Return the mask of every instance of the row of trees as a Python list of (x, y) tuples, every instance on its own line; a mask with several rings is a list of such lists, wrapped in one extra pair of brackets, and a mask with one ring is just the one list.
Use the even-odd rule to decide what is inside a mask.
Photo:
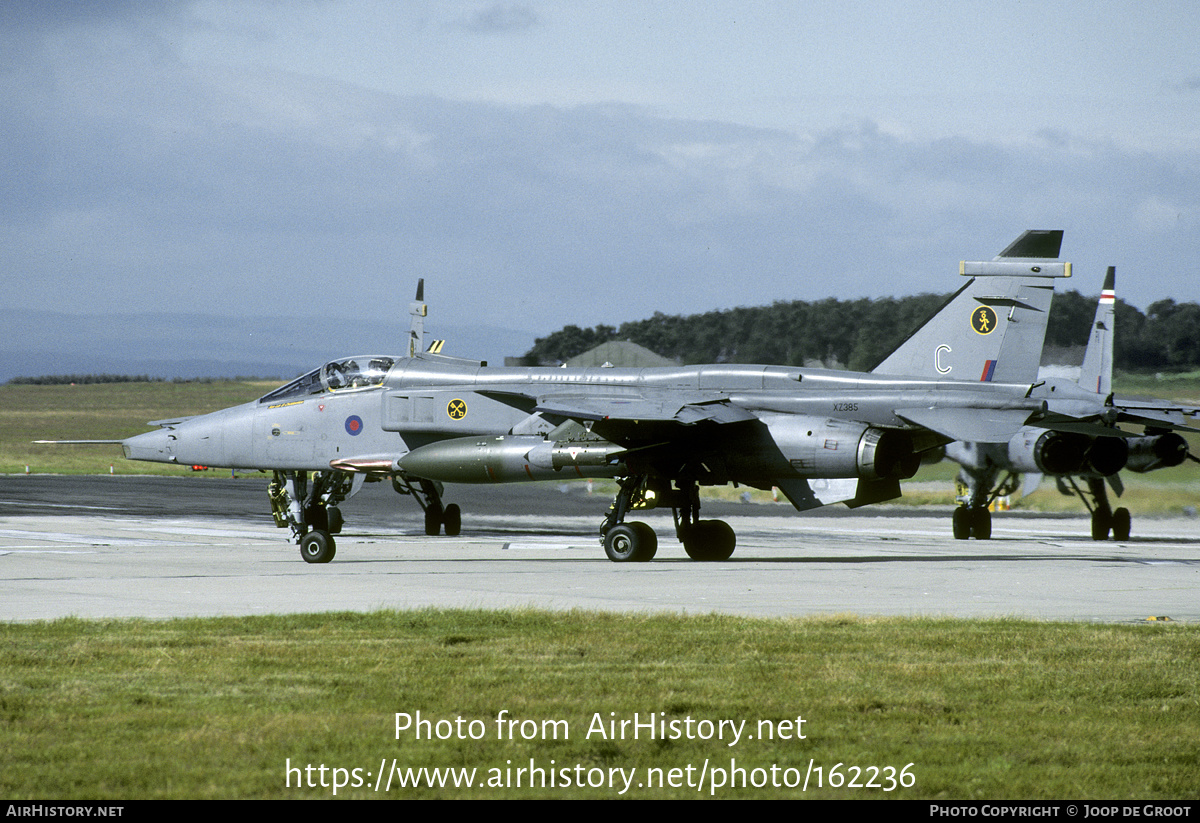
[[(814, 362), (868, 371), (946, 302), (949, 296), (925, 294), (904, 298), (778, 302), (766, 307), (732, 309), (688, 316), (656, 314), (649, 319), (624, 323), (619, 328), (603, 325), (586, 329), (571, 325), (538, 340), (525, 356), (526, 362), (545, 365), (557, 364), (610, 340), (629, 340), (683, 364), (714, 362), (755, 363), (799, 366)], [(1116, 305), (1114, 367), (1126, 371), (1200, 368), (1200, 305), (1164, 300), (1152, 304), (1145, 313), (1119, 299)], [(1054, 297), (1045, 345), (1052, 351), (1080, 349), (1087, 340), (1098, 300), (1072, 291)]]
[(85, 385), (90, 384), (162, 382), (162, 378), (152, 378), (147, 375), (90, 374), (69, 374), (65, 375), (21, 376), (11, 378), (7, 382), (13, 385)]
[[(102, 384), (143, 383), (162, 383), (169, 382), (177, 384), (192, 383), (234, 382), (265, 379), (250, 377), (220, 378), (173, 378), (153, 377), (146, 375), (97, 374), (67, 374), (63, 375), (19, 376), (11, 378), (6, 382), (11, 385), (79, 385)], [(282, 378), (266, 378), (273, 380)]]

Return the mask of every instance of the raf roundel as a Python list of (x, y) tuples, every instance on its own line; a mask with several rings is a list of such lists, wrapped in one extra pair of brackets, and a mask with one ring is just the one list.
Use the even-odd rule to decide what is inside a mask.
[(352, 415), (345, 420), (345, 428), (348, 434), (355, 436), (359, 435), (363, 430), (364, 427), (362, 419), (356, 415)]
[(997, 323), (997, 316), (995, 311), (990, 307), (985, 305), (977, 308), (972, 311), (970, 322), (973, 330), (979, 334), (984, 335), (990, 334), (995, 328)]

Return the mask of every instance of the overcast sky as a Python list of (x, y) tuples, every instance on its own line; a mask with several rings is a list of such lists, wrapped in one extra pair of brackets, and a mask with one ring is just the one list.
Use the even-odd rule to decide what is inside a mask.
[(1185, 2), (721, 2), (350, 2), (196, 2), (7, 0), (0, 15), (0, 267), (5, 307), (96, 314), (110, 311), (396, 319), (404, 327), (415, 279), (426, 277), (431, 322), (509, 327), (540, 335), (559, 328), (788, 300), (946, 292), (958, 287), (957, 261), (990, 258), (1026, 228), (1064, 228), (1063, 256), (1077, 266), (1070, 288), (1097, 294), (1106, 264), (1118, 265), (1118, 294), (1143, 309), (1158, 298), (1200, 301), (1200, 4)]

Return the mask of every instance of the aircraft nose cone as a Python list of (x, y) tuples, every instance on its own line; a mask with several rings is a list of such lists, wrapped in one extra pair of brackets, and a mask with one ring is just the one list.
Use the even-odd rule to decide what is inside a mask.
[(167, 430), (163, 429), (138, 435), (125, 439), (122, 443), (123, 452), (126, 459), (135, 460), (172, 463), (177, 462), (173, 452), (174, 436)]

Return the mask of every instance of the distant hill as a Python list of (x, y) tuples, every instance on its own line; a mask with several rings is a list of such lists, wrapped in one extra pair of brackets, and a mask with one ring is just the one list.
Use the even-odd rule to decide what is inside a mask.
[[(136, 314), (106, 316), (43, 312), (21, 312), (0, 308), (0, 322), (5, 332), (0, 344), (0, 383), (15, 377), (72, 374), (109, 374), (146, 375), (157, 378), (239, 377), (290, 378), (338, 357), (357, 354), (402, 354), (406, 345), (408, 315), (388, 320), (259, 317), (235, 318), (188, 314), (174, 315)], [(445, 352), (502, 364), (504, 357), (528, 348), (532, 334), (508, 329), (445, 326), (427, 322), (427, 339), (446, 338)]]

